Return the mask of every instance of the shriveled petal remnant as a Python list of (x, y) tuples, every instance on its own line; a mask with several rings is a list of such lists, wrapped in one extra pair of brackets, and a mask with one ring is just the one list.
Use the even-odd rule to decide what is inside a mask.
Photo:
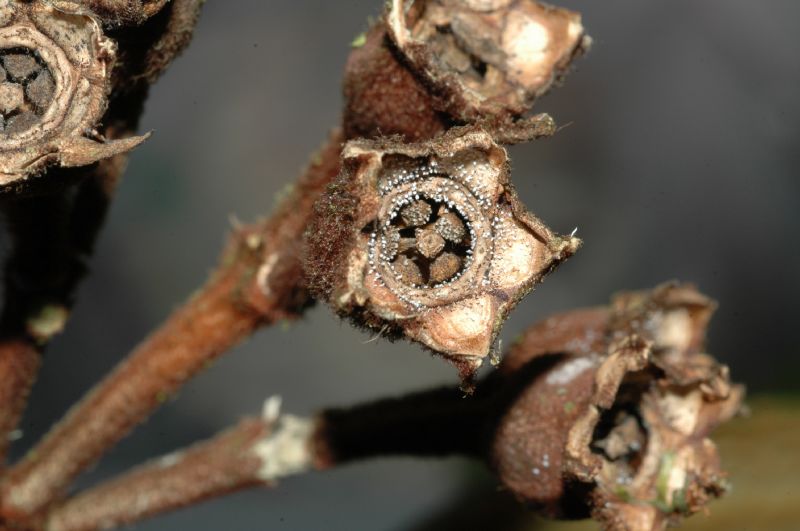
[(441, 107), (452, 115), (468, 121), (482, 115), (520, 114), (529, 108), (534, 99), (546, 92), (568, 66), (572, 58), (589, 47), (591, 41), (584, 33), (579, 14), (567, 10), (544, 5), (531, 0), (392, 0), (387, 20), (389, 34), (396, 46), (419, 74), (442, 95)]
[(109, 142), (88, 138), (95, 135), (94, 128), (106, 109), (111, 69), (115, 58), (115, 43), (103, 35), (100, 23), (88, 14), (62, 12), (42, 2), (18, 2), (10, 0), (0, 0), (0, 135), (0, 187), (4, 187), (42, 171), (47, 165), (80, 166), (129, 150), (143, 141), (146, 137), (136, 137)]
[(343, 314), (353, 317), (357, 322), (390, 335), (401, 335), (419, 342), (459, 364), (466, 374), (471, 373), (488, 353), (507, 313), (547, 272), (578, 249), (578, 239), (554, 235), (541, 221), (523, 209), (509, 181), (506, 152), (479, 128), (461, 128), (431, 142), (416, 144), (357, 141), (346, 144), (343, 153), (343, 173), (317, 205), (317, 215), (309, 232), (306, 268), (312, 288)]
[[(592, 515), (612, 530), (658, 530), (686, 515), (692, 514), (725, 491), (726, 484), (714, 443), (707, 437), (712, 429), (738, 412), (744, 388), (730, 383), (728, 369), (702, 351), (705, 329), (715, 304), (688, 285), (666, 284), (651, 291), (617, 295), (610, 308), (580, 310), (552, 317), (528, 330), (504, 361), (499, 371), (508, 391), (499, 404), (503, 411), (493, 437), (492, 459), (502, 481), (514, 494), (552, 516)], [(533, 382), (517, 387), (507, 380), (530, 378), (528, 368), (550, 364)]]

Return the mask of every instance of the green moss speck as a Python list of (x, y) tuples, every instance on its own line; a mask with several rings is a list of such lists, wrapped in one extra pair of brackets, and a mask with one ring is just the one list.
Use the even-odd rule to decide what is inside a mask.
[(358, 48), (362, 46), (366, 43), (366, 33), (362, 32), (354, 38), (351, 42), (351, 47), (356, 48)]

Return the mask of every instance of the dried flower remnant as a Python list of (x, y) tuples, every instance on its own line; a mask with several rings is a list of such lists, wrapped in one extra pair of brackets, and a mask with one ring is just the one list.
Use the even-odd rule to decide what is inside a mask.
[(94, 139), (100, 135), (93, 129), (106, 109), (110, 75), (115, 56), (115, 43), (103, 35), (99, 22), (88, 14), (63, 12), (43, 2), (19, 2), (0, 0), (0, 87), (0, 186), (5, 186), (40, 172), (48, 165), (81, 166), (132, 149), (147, 137), (141, 136), (106, 142)]
[(591, 39), (585, 35), (579, 14), (529, 0), (415, 0), (392, 0), (387, 18), (388, 33), (413, 70), (435, 89), (439, 100), (437, 107), (462, 120), (472, 120), (484, 116), (520, 115), (566, 71), (572, 59), (589, 48)]
[(523, 209), (509, 181), (506, 151), (494, 143), (489, 134), (478, 128), (454, 129), (435, 141), (417, 144), (401, 144), (390, 141), (352, 141), (343, 150), (343, 172), (316, 206), (316, 215), (307, 236), (306, 270), (311, 287), (339, 312), (388, 335), (401, 335), (419, 342), (457, 363), (467, 377), (483, 362), (507, 313), (546, 273), (577, 250), (579, 239), (554, 235), (541, 221)]
[[(707, 437), (712, 429), (738, 412), (744, 389), (729, 382), (728, 369), (700, 350), (713, 303), (688, 285), (667, 284), (650, 291), (618, 295), (610, 307), (576, 311), (550, 318), (528, 330), (502, 363), (498, 378), (507, 390), (496, 406), (500, 411), (490, 452), (499, 477), (514, 494), (549, 515), (574, 517), (591, 514), (612, 530), (656, 530), (697, 511), (724, 492), (726, 484), (714, 443)], [(544, 363), (551, 365), (531, 380), (529, 368)]]
[(410, 141), (426, 140), (453, 126), (481, 123), (501, 143), (517, 143), (554, 132), (554, 123), (539, 121), (539, 132), (518, 121), (530, 110), (536, 100), (566, 74), (573, 59), (588, 49), (591, 39), (584, 33), (579, 14), (527, 0), (503, 1), (391, 0), (385, 15), (359, 40), (347, 63), (344, 82), (345, 104), (343, 122), (347, 138), (399, 135)]

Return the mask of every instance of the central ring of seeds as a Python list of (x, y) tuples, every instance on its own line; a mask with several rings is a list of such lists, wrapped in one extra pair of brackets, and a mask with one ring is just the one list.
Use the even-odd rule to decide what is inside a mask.
[(465, 268), (469, 261), (471, 253), (471, 237), (467, 221), (452, 204), (425, 197), (416, 198), (395, 211), (381, 237), (381, 255), (389, 264), (399, 281), (414, 287), (436, 287), (456, 279)]
[(0, 135), (10, 135), (26, 131), (37, 124), (52, 103), (55, 91), (55, 83), (51, 72), (44, 61), (32, 50), (25, 48), (0, 49)]

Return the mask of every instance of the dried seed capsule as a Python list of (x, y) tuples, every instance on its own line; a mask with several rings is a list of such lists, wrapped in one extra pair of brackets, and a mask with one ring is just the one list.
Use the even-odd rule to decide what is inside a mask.
[[(420, 342), (458, 364), (466, 376), (487, 356), (504, 318), (514, 306), (551, 269), (575, 252), (580, 240), (555, 235), (521, 205), (508, 180), (506, 152), (482, 129), (473, 127), (452, 130), (432, 141), (412, 145), (387, 141), (350, 141), (343, 150), (343, 171), (318, 204), (317, 213), (307, 233), (305, 270), (312, 290), (342, 314), (352, 316), (358, 323)], [(446, 241), (436, 229), (440, 214), (455, 214), (465, 235), (459, 241)], [(420, 273), (397, 274), (399, 262), (387, 248), (397, 230), (401, 236), (397, 252), (415, 264)], [(407, 207), (429, 205), (428, 225), (417, 230), (407, 226)], [(350, 205), (332, 212), (323, 205)], [(458, 228), (451, 218), (440, 224)], [(342, 242), (332, 251), (330, 241)]]
[[(531, 129), (523, 118), (535, 101), (566, 73), (572, 60), (589, 47), (590, 39), (584, 34), (578, 13), (541, 4), (533, 0), (388, 0), (386, 15), (367, 32), (348, 60), (344, 81), (345, 105), (343, 123), (347, 138), (399, 135), (408, 141), (432, 138), (455, 124), (483, 123), (503, 143), (518, 143), (555, 133), (553, 120), (538, 120), (537, 127)], [(400, 103), (387, 106), (386, 100)]]
[(436, 232), (432, 227), (427, 227), (416, 230), (416, 247), (421, 254), (428, 259), (432, 259), (439, 255), (444, 248), (445, 242), (441, 235)]
[(571, 60), (590, 46), (590, 40), (584, 33), (579, 14), (567, 10), (541, 4), (533, 0), (508, 1), (494, 0), (453, 1), (449, 0), (391, 0), (387, 21), (389, 36), (412, 70), (422, 77), (438, 96), (437, 106), (442, 110), (465, 121), (488, 115), (496, 117), (508, 114), (518, 116), (527, 110), (536, 98), (542, 95), (567, 68)]
[(466, 229), (463, 222), (456, 214), (449, 212), (443, 212), (435, 222), (435, 229), (442, 237), (451, 242), (458, 243), (462, 241), (466, 234)]
[(418, 227), (427, 224), (433, 211), (429, 203), (425, 201), (420, 200), (412, 203), (402, 208), (400, 212), (400, 216), (406, 226), (413, 227)]
[(430, 282), (436, 284), (441, 283), (451, 279), (460, 271), (462, 264), (462, 260), (456, 255), (452, 253), (443, 253), (434, 260), (430, 267)]
[(716, 448), (707, 435), (717, 425), (731, 418), (740, 408), (744, 388), (730, 383), (727, 368), (701, 352), (706, 323), (715, 304), (687, 285), (666, 284), (651, 291), (624, 294), (615, 298), (610, 307), (579, 310), (551, 317), (529, 329), (506, 356), (494, 378), (502, 396), (495, 401), (500, 409), (490, 415), (501, 420), (493, 429), (490, 459), (503, 484), (515, 495), (550, 516), (578, 517), (592, 515), (611, 529), (661, 529), (683, 516), (696, 512), (725, 489)]
[(0, 112), (6, 125), (0, 134), (0, 188), (37, 174), (49, 165), (74, 166), (86, 165), (128, 150), (142, 142), (146, 136), (99, 143), (92, 132), (106, 109), (116, 49), (115, 43), (104, 35), (100, 24), (83, 5), (75, 4), (74, 11), (54, 7), (51, 2), (5, 2), (2, 8), (3, 25), (0, 29), (0, 58), (5, 74), (0, 82)]

